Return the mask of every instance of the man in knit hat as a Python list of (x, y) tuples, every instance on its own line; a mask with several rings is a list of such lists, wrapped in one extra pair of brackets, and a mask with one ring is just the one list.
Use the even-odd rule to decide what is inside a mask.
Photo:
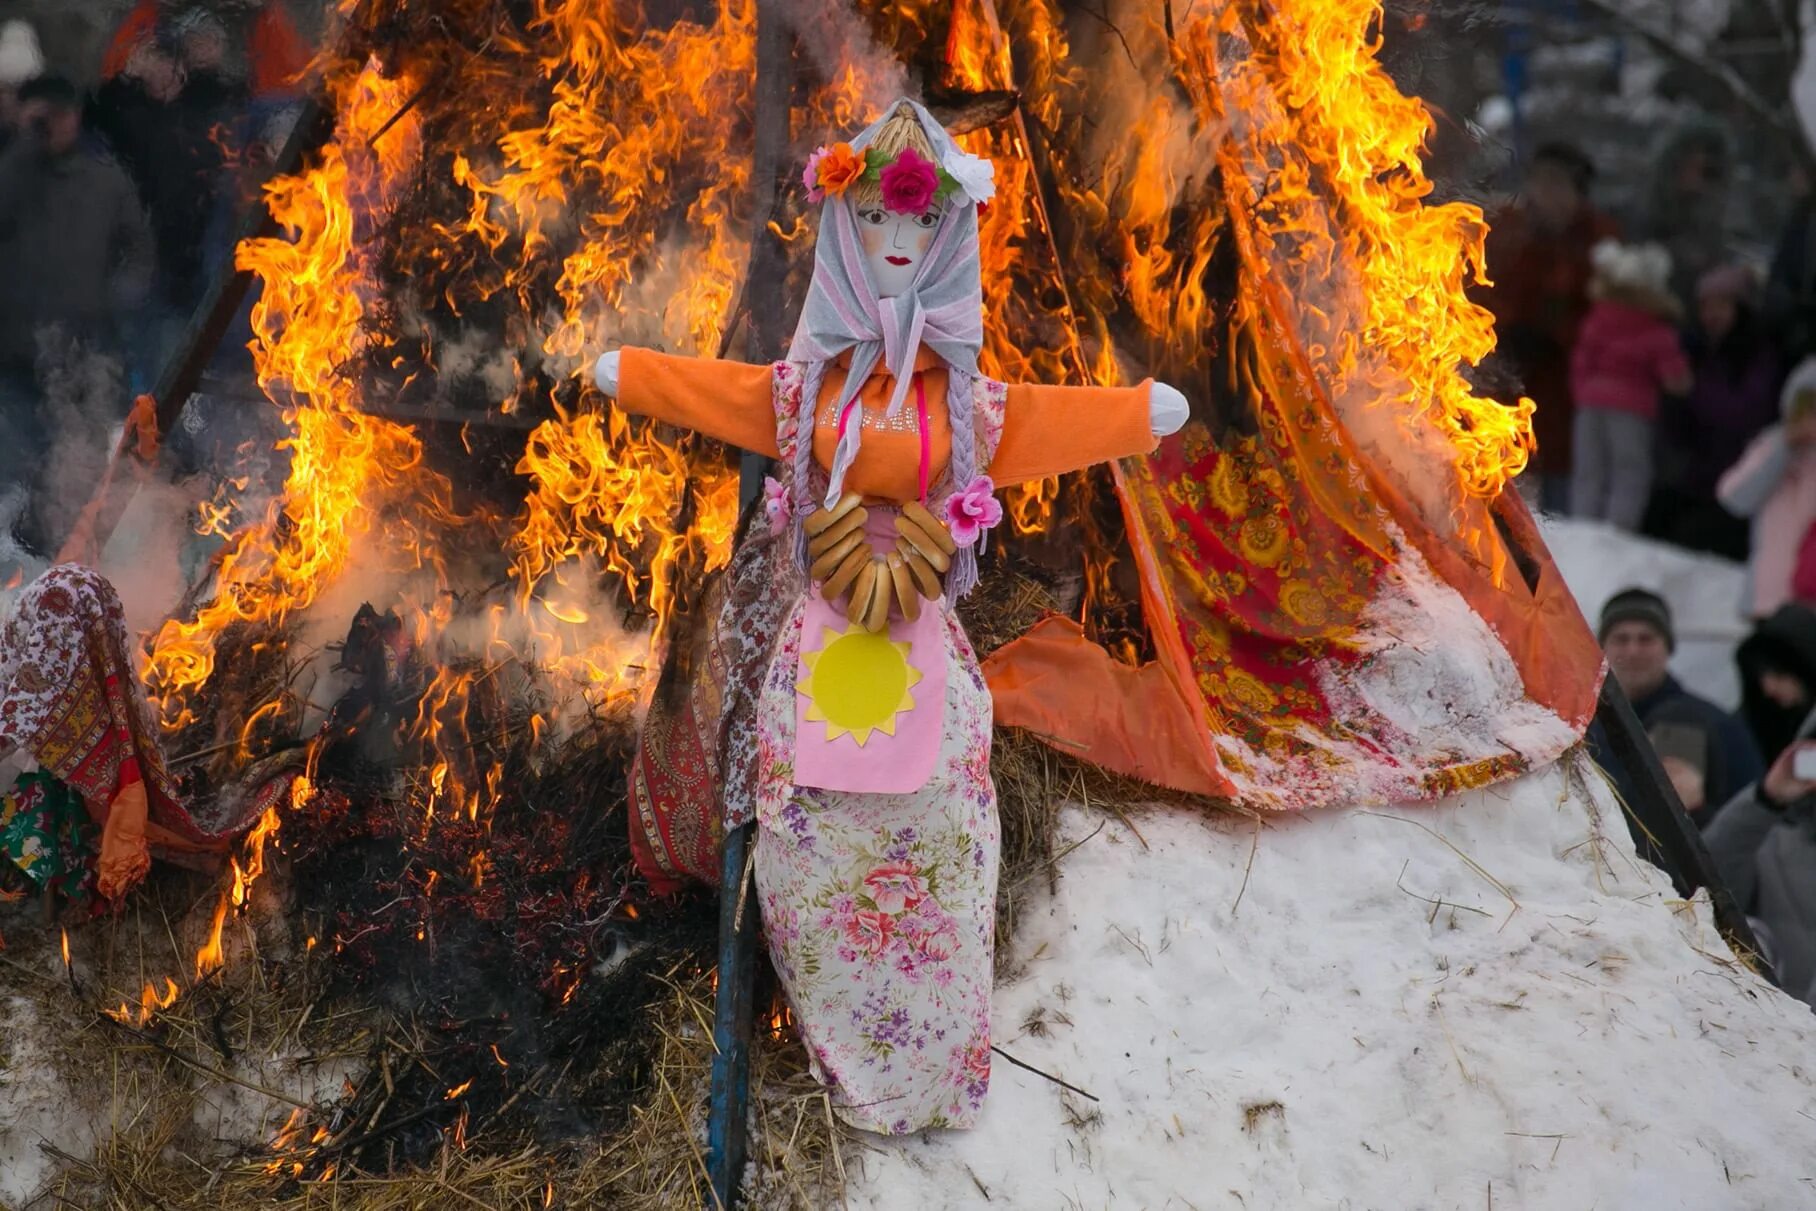
[(1714, 704), (1686, 690), (1667, 670), (1676, 643), (1670, 606), (1659, 594), (1640, 588), (1628, 588), (1612, 596), (1602, 610), (1598, 634), (1611, 671), (1645, 727), (1685, 807), (1702, 826), (1736, 792), (1760, 776), (1762, 765), (1758, 751), (1744, 724)]

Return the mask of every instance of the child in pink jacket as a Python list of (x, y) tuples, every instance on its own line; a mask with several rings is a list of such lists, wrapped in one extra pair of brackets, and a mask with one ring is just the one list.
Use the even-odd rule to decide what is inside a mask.
[(1802, 362), (1787, 381), (1780, 395), (1781, 422), (1761, 432), (1717, 484), (1717, 498), (1730, 513), (1753, 520), (1746, 615), (1755, 619), (1766, 618), (1792, 597), (1799, 553), (1816, 518), (1816, 357)]
[(1654, 430), (1662, 393), (1681, 394), (1691, 387), (1691, 368), (1679, 342), (1677, 324), (1682, 310), (1669, 289), (1670, 256), (1658, 245), (1625, 246), (1608, 239), (1593, 250), (1592, 305), (1581, 326), (1571, 361), (1571, 383), (1575, 406), (1571, 514), (1606, 521), (1626, 530), (1636, 530), (1646, 507), (1652, 484)]

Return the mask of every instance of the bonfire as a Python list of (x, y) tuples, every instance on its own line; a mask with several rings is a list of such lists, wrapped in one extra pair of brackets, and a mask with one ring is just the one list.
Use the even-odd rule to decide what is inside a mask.
[[(1415, 561), (1496, 622), (1544, 593), (1548, 564), (1500, 490), (1525, 464), (1531, 404), (1480, 397), (1461, 372), (1491, 351), (1489, 318), (1462, 293), (1480, 270), (1481, 214), (1467, 204), (1429, 205), (1418, 153), (1430, 123), (1372, 58), (1383, 15), (1370, 0), (1230, 0), (1209, 5), (899, 4), (830, 9), (730, 0), (713, 10), (586, 0), (343, 0), (311, 77), (315, 94), (287, 170), (264, 190), (272, 230), (238, 246), (237, 269), (254, 278), (257, 387), (283, 419), (275, 474), (204, 486), (198, 526), (220, 546), (169, 621), (142, 637), (142, 686), (173, 783), (199, 816), (236, 838), (219, 873), (158, 866), (118, 913), (35, 943), (9, 937), (40, 1034), (112, 1076), (82, 1147), (58, 1145), (47, 1187), (75, 1204), (664, 1207), (709, 1201), (705, 1123), (720, 905), (710, 889), (654, 896), (633, 864), (624, 805), (640, 720), (665, 678), (681, 677), (740, 522), (737, 452), (610, 410), (589, 383), (592, 356), (623, 343), (762, 362), (777, 357), (804, 280), (809, 208), (794, 179), (818, 131), (855, 128), (897, 93), (917, 93), (998, 174), (982, 223), (989, 376), (1105, 385), (1164, 375), (1201, 403), (1205, 433), (1295, 431), (1309, 498), (1343, 519), (1360, 580), (1318, 588), (1359, 620), (1385, 567)], [(1170, 480), (1132, 463), (1019, 490), (966, 625), (988, 653), (1056, 616), (1119, 661), (1189, 664), (1162, 581)], [(1201, 777), (1149, 777), (1045, 724), (999, 732), (995, 769), (1006, 827), (1000, 930), (1053, 873), (1058, 805), (1086, 800), (1117, 813), (1170, 794), (1196, 808), (1302, 806), (1331, 785), (1301, 780), (1296, 802), (1268, 798), (1319, 749), (1293, 723), (1200, 753)], [(772, 987), (758, 984), (748, 1193), (809, 1206), (836, 1196), (847, 1148)], [(1596, 666), (1560, 671), (1521, 649), (1506, 667), (1551, 723), (1517, 753), (1471, 735), (1427, 763), (1398, 752), (1374, 793), (1423, 798), (1517, 773), (1573, 744), (1594, 691)], [(1360, 643), (1295, 651), (1339, 664), (1373, 654)], [(1300, 544), (1335, 542), (1301, 514)], [(231, 794), (254, 774), (279, 795)]]

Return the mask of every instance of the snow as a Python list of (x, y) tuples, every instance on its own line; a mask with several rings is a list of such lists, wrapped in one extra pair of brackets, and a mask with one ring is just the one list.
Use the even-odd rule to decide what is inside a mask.
[[(1803, 1062), (1816, 1038), (1816, 1017), (1739, 966), (1714, 928), (1706, 899), (1678, 901), (1662, 873), (1637, 859), (1604, 779), (1577, 749), (1521, 779), (1420, 807), (1344, 808), (1258, 817), (1159, 810), (1127, 824), (1075, 807), (1065, 811), (1057, 894), (1026, 912), (994, 1001), (994, 1036), (1010, 1055), (1097, 1098), (1092, 1100), (998, 1058), (984, 1118), (977, 1130), (874, 1141), (855, 1164), (851, 1208), (1044, 1207), (1451, 1208), (1455, 1207), (1774, 1208), (1816, 1203), (1816, 1170), (1804, 1147), (1816, 1107), (1816, 1078)], [(1416, 566), (1405, 569), (1408, 593), (1383, 597), (1406, 617), (1374, 619), (1405, 642), (1382, 649), (1346, 691), (1427, 739), (1463, 703), (1458, 745), (1466, 750), (1513, 728), (1545, 727), (1504, 702), (1511, 669), (1493, 636), (1467, 634), (1449, 601)], [(1612, 592), (1636, 584), (1660, 590), (1675, 606), (1682, 641), (1674, 665), (1688, 683), (1731, 703), (1741, 568), (1584, 523), (1545, 519), (1544, 534), (1572, 592), (1592, 618)], [(1437, 634), (1480, 653), (1475, 668), (1425, 656)]]
[(855, 1163), (850, 1207), (881, 1208), (1013, 1207), (1449, 1208), (1453, 1207), (1756, 1208), (1810, 1205), (1816, 1174), (1805, 1147), (1816, 1088), (1803, 1062), (1816, 1035), (1811, 1012), (1736, 966), (1712, 926), (1706, 902), (1676, 902), (1663, 876), (1636, 861), (1604, 784), (1579, 757), (1515, 781), (1430, 806), (1249, 818), (1170, 811), (1137, 818), (1132, 828), (1076, 808), (1066, 812), (1058, 895), (1026, 915), (1010, 968), (1022, 974), (996, 992), (993, 1029), (1008, 1053), (1097, 1097), (1095, 1103), (998, 1058), (984, 1120), (976, 1130), (879, 1141)]
[(1695, 553), (1618, 531), (1604, 524), (1546, 516), (1540, 519), (1544, 537), (1573, 597), (1592, 625), (1606, 600), (1621, 589), (1638, 586), (1659, 592), (1671, 605), (1679, 643), (1671, 667), (1685, 687), (1731, 709), (1739, 703), (1738, 677), (1733, 657), (1735, 647), (1749, 630), (1738, 609), (1743, 598), (1745, 567), (1715, 556)]
[(82, 1155), (92, 1152), (95, 1140), (95, 1108), (79, 1097), (75, 1088), (64, 1080), (55, 1059), (60, 1037), (69, 1024), (47, 1020), (39, 1005), (25, 996), (13, 995), (0, 1000), (0, 1020), (6, 1027), (0, 1034), (0, 1207), (22, 1204), (57, 1167), (58, 1161), (40, 1146), (46, 1141), (67, 1152)]

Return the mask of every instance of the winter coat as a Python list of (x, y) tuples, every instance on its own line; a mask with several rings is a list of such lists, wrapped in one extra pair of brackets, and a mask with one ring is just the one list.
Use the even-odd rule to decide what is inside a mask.
[(1632, 702), (1633, 710), (1657, 746), (1666, 729), (1687, 729), (1700, 734), (1702, 742), (1699, 762), (1694, 755), (1690, 759), (1704, 777), (1704, 809), (1693, 816), (1701, 827), (1707, 827), (1711, 818), (1734, 795), (1765, 772), (1756, 744), (1743, 720), (1685, 689), (1674, 677), (1667, 676), (1663, 684), (1651, 693)]
[(1768, 946), (1777, 979), (1787, 993), (1816, 1006), (1816, 802), (1807, 799), (1775, 811), (1760, 800), (1756, 784), (1740, 792), (1724, 807), (1702, 835), (1724, 884), (1745, 913), (1763, 923), (1762, 939)]
[(192, 73), (180, 95), (168, 102), (155, 99), (137, 82), (122, 76), (105, 82), (97, 92), (91, 110), (92, 121), (135, 182), (153, 232), (158, 255), (161, 289), (165, 302), (186, 311), (201, 294), (205, 234), (224, 180), (225, 141), (245, 103), (244, 93), (213, 73)]
[(113, 159), (84, 147), (53, 160), (46, 157), (35, 139), (16, 139), (0, 159), (0, 366), (29, 372), (34, 362), (38, 327), (57, 323), (77, 335), (108, 337), (116, 318), (145, 299), (151, 283), (154, 260), (151, 236), (131, 180)]
[(1794, 602), (1785, 604), (1758, 625), (1740, 645), (1736, 654), (1742, 686), (1741, 716), (1754, 736), (1763, 763), (1769, 767), (1796, 735), (1811, 707), (1810, 701), (1793, 708), (1781, 707), (1762, 693), (1759, 683), (1762, 671), (1770, 669), (1794, 675), (1816, 697), (1816, 609)]
[(1747, 316), (1727, 340), (1716, 346), (1697, 339), (1691, 346), (1692, 389), (1679, 406), (1666, 405), (1661, 425), (1668, 450), (1666, 462), (1675, 469), (1670, 481), (1678, 492), (1705, 501), (1715, 501), (1717, 485), (1725, 471), (1739, 461), (1754, 438), (1778, 419), (1783, 370), (1776, 348), (1759, 334), (1757, 323)]
[(1493, 284), (1480, 292), (1480, 300), (1495, 316), (1498, 353), (1517, 371), (1523, 390), (1537, 405), (1533, 420), (1537, 448), (1535, 465), (1547, 475), (1570, 471), (1574, 407), (1569, 382), (1570, 360), (1580, 326), (1590, 306), (1591, 252), (1597, 243), (1618, 233), (1611, 219), (1585, 205), (1571, 225), (1554, 232), (1542, 229), (1520, 205), (1492, 215), (1486, 246), (1486, 267)]
[(1571, 360), (1571, 385), (1577, 408), (1622, 411), (1653, 420), (1658, 416), (1661, 396), (1669, 384), (1689, 377), (1689, 368), (1675, 326), (1655, 310), (1610, 296), (1594, 303), (1582, 326)]
[[(1741, 606), (1746, 617), (1766, 617), (1793, 597), (1792, 583), (1802, 542), (1816, 519), (1816, 445), (1793, 450), (1781, 422), (1756, 435), (1738, 461), (1721, 476), (1716, 487), (1717, 500), (1733, 515), (1752, 519), (1751, 555), (1747, 595)], [(1816, 359), (1799, 366), (1780, 392), (1781, 406), (1787, 408), (1801, 390), (1816, 388)]]

